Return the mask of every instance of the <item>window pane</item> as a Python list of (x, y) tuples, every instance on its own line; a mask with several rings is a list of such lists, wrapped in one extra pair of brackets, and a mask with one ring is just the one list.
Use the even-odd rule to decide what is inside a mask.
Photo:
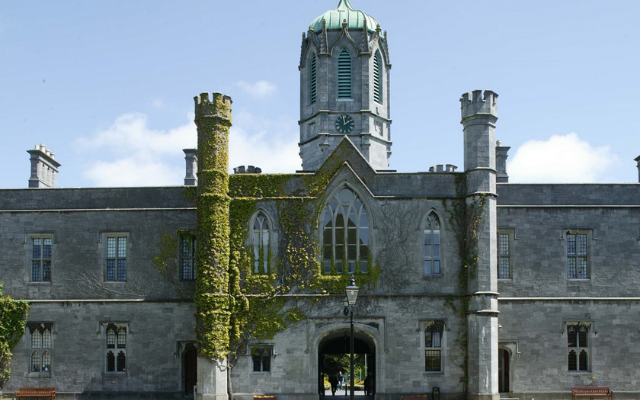
[(119, 237), (117, 238), (118, 242), (118, 257), (126, 257), (126, 237)]
[(115, 281), (115, 260), (107, 260), (107, 281)]
[(42, 279), (39, 278), (41, 277), (40, 272), (40, 261), (38, 260), (33, 260), (32, 265), (32, 281), (37, 282), (38, 282)]
[(43, 353), (42, 362), (42, 371), (45, 372), (50, 372), (51, 356), (49, 352), (45, 352)]
[(567, 234), (567, 255), (576, 255), (576, 236), (573, 234)]
[(585, 234), (578, 234), (576, 240), (577, 238), (577, 242), (576, 244), (577, 250), (576, 248), (577, 255), (586, 255), (587, 253), (587, 235)]
[(42, 335), (40, 331), (36, 329), (34, 329), (32, 333), (31, 342), (31, 348), (34, 349), (38, 349), (42, 348)]
[(50, 238), (44, 238), (43, 241), (42, 258), (46, 259), (50, 259), (51, 257), (52, 239)]
[(51, 332), (49, 328), (45, 328), (42, 334), (42, 348), (47, 349), (51, 348)]
[(574, 258), (569, 258), (567, 259), (568, 277), (570, 279), (576, 279), (577, 275), (576, 264), (576, 259)]
[(440, 274), (441, 272), (440, 265), (440, 261), (438, 260), (434, 260), (433, 263), (433, 274)]
[(588, 336), (588, 331), (586, 327), (582, 326), (578, 334), (578, 346), (581, 347), (586, 347), (588, 346), (587, 342)]
[(31, 372), (39, 372), (40, 370), (40, 359), (39, 352), (36, 351), (32, 353), (31, 358)]
[(115, 356), (113, 352), (111, 351), (110, 350), (107, 354), (107, 372), (115, 372)]
[(117, 347), (120, 348), (126, 348), (126, 328), (122, 327), (124, 328), (120, 328), (117, 333)]
[(253, 371), (256, 372), (260, 372), (261, 370), (261, 356), (259, 355), (254, 355), (252, 356), (253, 366)]
[(425, 260), (424, 263), (424, 273), (428, 275), (431, 274), (432, 274), (432, 264), (431, 260)]
[(584, 350), (583, 349), (580, 353), (579, 358), (579, 370), (583, 371), (587, 371), (588, 369), (588, 355), (586, 351)]
[(120, 260), (117, 260), (118, 267), (117, 268), (118, 277), (118, 281), (126, 281), (126, 260), (122, 259), (118, 259)]
[(108, 237), (107, 240), (107, 257), (112, 258), (116, 257), (116, 238), (114, 237)]
[(40, 258), (41, 256), (42, 239), (40, 238), (34, 238), (33, 241), (33, 258)]
[(118, 354), (117, 359), (117, 372), (122, 372), (126, 371), (126, 356), (124, 352), (122, 351), (121, 350)]
[(576, 352), (573, 350), (571, 350), (568, 355), (568, 369), (569, 371), (573, 371), (577, 370), (577, 359)]
[(46, 282), (50, 282), (51, 280), (51, 261), (49, 260), (43, 260), (43, 273), (42, 280)]
[(580, 279), (586, 279), (588, 278), (587, 273), (587, 262), (586, 258), (578, 258), (576, 259), (577, 267), (576, 265), (577, 271), (577, 278)]
[(108, 328), (106, 334), (106, 342), (107, 348), (115, 348), (116, 340), (116, 335), (115, 328)]
[(425, 350), (425, 371), (441, 371), (440, 364), (441, 366), (440, 350)]

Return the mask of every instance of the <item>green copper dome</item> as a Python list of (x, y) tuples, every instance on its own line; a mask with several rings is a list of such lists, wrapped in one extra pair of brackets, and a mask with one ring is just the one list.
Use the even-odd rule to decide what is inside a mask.
[(366, 18), (367, 29), (374, 33), (378, 25), (377, 20), (361, 11), (354, 9), (349, 0), (341, 0), (335, 10), (329, 10), (312, 21), (310, 28), (317, 33), (321, 31), (323, 26), (322, 21), (325, 20), (327, 30), (338, 30), (342, 28), (343, 20), (346, 20), (349, 29), (363, 29), (365, 20)]

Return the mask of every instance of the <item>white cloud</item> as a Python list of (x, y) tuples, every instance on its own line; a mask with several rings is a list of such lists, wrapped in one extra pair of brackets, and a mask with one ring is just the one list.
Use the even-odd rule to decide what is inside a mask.
[[(185, 173), (184, 154), (181, 149), (196, 147), (197, 139), (196, 128), (191, 114), (186, 124), (167, 130), (153, 130), (148, 125), (148, 116), (140, 113), (127, 113), (117, 118), (111, 126), (89, 137), (76, 140), (74, 144), (76, 149), (91, 158), (82, 175), (98, 187), (153, 186), (169, 186), (182, 185)], [(257, 117), (245, 111), (234, 112), (234, 124), (230, 133), (230, 169), (242, 165), (253, 165), (261, 168), (264, 173), (291, 173), (301, 168), (301, 162), (297, 145), (298, 133), (297, 121), (283, 118), (276, 120)]]
[(169, 130), (154, 130), (149, 128), (147, 115), (137, 113), (129, 113), (118, 117), (110, 127), (90, 137), (76, 140), (75, 145), (77, 150), (84, 153), (91, 153), (93, 159), (82, 174), (97, 186), (141, 186), (182, 185), (185, 173), (182, 149), (196, 147), (196, 126), (191, 122)]
[(245, 81), (240, 81), (236, 83), (236, 85), (253, 97), (256, 98), (263, 99), (272, 96), (276, 91), (276, 85), (272, 83), (267, 81), (262, 80), (254, 83), (249, 83)]
[(230, 138), (230, 168), (245, 165), (253, 165), (261, 168), (264, 173), (292, 173), (301, 168), (298, 143), (299, 133), (297, 121), (286, 119), (275, 120), (257, 117), (245, 111), (234, 112), (234, 125), (231, 129)]
[(586, 183), (610, 181), (613, 174), (609, 172), (613, 168), (618, 166), (619, 162), (618, 156), (612, 152), (608, 146), (594, 147), (586, 141), (581, 139), (576, 133), (570, 133), (566, 135), (554, 135), (545, 141), (531, 140), (526, 142), (518, 148), (507, 168), (510, 183)]

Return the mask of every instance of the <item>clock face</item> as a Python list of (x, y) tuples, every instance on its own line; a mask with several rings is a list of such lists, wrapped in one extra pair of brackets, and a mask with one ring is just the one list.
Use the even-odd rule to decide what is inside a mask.
[(354, 130), (355, 123), (354, 119), (348, 115), (344, 114), (338, 116), (335, 122), (335, 126), (336, 130), (340, 133), (350, 133)]

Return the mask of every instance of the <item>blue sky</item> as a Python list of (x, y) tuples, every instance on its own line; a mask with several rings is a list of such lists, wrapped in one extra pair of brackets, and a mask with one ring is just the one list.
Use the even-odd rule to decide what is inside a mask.
[[(0, 2), (0, 188), (27, 188), (30, 171), (28, 150), (43, 142), (61, 164), (58, 187), (182, 185), (184, 174), (183, 148), (196, 147), (192, 97), (202, 92), (221, 92), (233, 98), (234, 125), (231, 135), (230, 166), (258, 165), (266, 172), (292, 172), (301, 167), (298, 152), (299, 82), (298, 65), (302, 33), (314, 18), (337, 5), (339, 0), (91, 1), (52, 1), (7, 0)], [(636, 131), (640, 105), (640, 2), (633, 0), (502, 1), (351, 0), (354, 7), (374, 16), (388, 33), (391, 62), (391, 135), (393, 142), (390, 168), (403, 172), (426, 171), (434, 164), (463, 164), (459, 101), (461, 93), (477, 89), (490, 89), (500, 94), (497, 139), (510, 148), (508, 170), (511, 182), (638, 182), (638, 172), (633, 159), (640, 154), (640, 136)]]

